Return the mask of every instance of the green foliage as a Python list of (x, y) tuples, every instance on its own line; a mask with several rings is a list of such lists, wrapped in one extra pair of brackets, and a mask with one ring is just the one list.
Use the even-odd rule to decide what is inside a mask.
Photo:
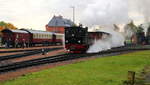
[(132, 20), (129, 24), (127, 24), (131, 29), (135, 34), (137, 31), (137, 27)]
[(119, 32), (120, 28), (115, 24), (113, 24), (113, 25), (115, 29), (114, 30)]
[(137, 52), (125, 54), (122, 55), (109, 57), (97, 58), (93, 60), (84, 61), (72, 64), (49, 69), (43, 71), (37, 72), (20, 77), (16, 79), (3, 82), (2, 81), (0, 85), (122, 85), (122, 81), (127, 79), (127, 72), (131, 70), (132, 71), (140, 72), (141, 69), (146, 65), (150, 65), (150, 51), (140, 51), (142, 52)]
[(141, 33), (144, 32), (144, 28), (141, 27), (143, 26), (139, 26), (137, 29), (137, 33)]
[(150, 36), (150, 25), (147, 30), (147, 34), (146, 32), (147, 36)]
[(0, 21), (0, 26), (4, 26), (8, 23), (3, 22), (5, 21)]
[(18, 28), (13, 25), (14, 24), (3, 22), (5, 21), (0, 21), (0, 30), (8, 28), (11, 29), (16, 29)]

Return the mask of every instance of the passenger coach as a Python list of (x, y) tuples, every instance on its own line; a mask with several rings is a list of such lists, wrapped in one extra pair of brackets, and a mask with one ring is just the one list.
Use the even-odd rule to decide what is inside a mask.
[(62, 40), (64, 35), (62, 34), (49, 32), (43, 31), (34, 30), (22, 29), (17, 30), (9, 29), (5, 29), (3, 30), (2, 31), (2, 43), (5, 44), (6, 47), (26, 47), (38, 45), (62, 45)]

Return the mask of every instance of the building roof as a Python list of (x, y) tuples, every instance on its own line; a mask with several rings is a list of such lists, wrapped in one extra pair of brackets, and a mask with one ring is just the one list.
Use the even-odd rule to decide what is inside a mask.
[(61, 26), (65, 27), (69, 27), (75, 24), (70, 20), (69, 19), (65, 19), (61, 16), (53, 16), (53, 18), (49, 21), (48, 26), (55, 26), (60, 27)]

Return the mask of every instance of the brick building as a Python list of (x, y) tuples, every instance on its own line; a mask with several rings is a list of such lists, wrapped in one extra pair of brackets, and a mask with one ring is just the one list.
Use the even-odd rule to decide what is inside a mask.
[(73, 25), (75, 24), (71, 21), (71, 20), (63, 18), (62, 16), (53, 16), (53, 17), (46, 26), (46, 31), (48, 31), (58, 33), (64, 33), (64, 29), (65, 27), (69, 27)]

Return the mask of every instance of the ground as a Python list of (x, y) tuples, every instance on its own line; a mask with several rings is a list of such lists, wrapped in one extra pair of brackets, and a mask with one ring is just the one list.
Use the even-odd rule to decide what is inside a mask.
[(140, 51), (142, 52), (137, 52), (125, 54), (117, 56), (112, 56), (100, 58), (92, 59), (93, 60), (82, 61), (67, 65), (57, 67), (45, 70), (38, 72), (30, 73), (21, 77), (11, 80), (1, 82), (0, 85), (122, 85), (122, 82), (127, 79), (127, 72), (130, 71), (134, 71), (139, 74), (144, 67), (145, 66), (150, 65), (150, 51)]

